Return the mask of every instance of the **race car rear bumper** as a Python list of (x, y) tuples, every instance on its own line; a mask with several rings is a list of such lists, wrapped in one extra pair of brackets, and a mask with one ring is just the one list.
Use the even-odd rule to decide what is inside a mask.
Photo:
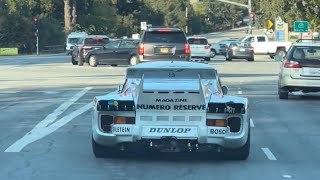
[[(239, 148), (243, 146), (246, 142), (248, 138), (249, 126), (250, 125), (246, 122), (243, 123), (240, 131), (236, 133), (229, 133), (224, 137), (208, 137), (208, 131), (207, 127), (198, 127), (198, 137), (192, 138), (178, 138), (177, 141), (181, 141), (188, 140), (196, 143), (200, 147), (203, 145), (211, 145), (223, 148), (231, 149), (234, 148)], [(102, 132), (99, 128), (93, 128), (93, 138), (98, 144), (109, 147), (118, 147), (123, 144), (142, 144), (142, 141), (147, 140), (151, 141), (156, 140), (154, 141), (161, 139), (161, 137), (157, 138), (145, 138), (140, 135), (141, 130), (138, 126), (132, 125), (132, 134), (128, 135), (117, 135), (110, 133), (106, 133)]]

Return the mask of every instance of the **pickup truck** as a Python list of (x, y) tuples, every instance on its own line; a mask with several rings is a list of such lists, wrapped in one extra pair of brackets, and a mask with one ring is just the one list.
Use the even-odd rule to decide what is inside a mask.
[(269, 41), (268, 37), (265, 35), (248, 35), (250, 36), (245, 36), (239, 39), (239, 40), (241, 43), (246, 42), (250, 42), (252, 47), (254, 48), (254, 53), (257, 54), (266, 54), (270, 56), (273, 59), (275, 55), (276, 54), (284, 52), (287, 52), (290, 47), (291, 47), (292, 43), (293, 42), (275, 42)]

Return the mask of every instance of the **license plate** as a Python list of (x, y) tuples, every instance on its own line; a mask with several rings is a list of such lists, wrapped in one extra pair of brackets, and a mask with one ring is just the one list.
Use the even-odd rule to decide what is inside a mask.
[(208, 136), (211, 137), (223, 137), (227, 135), (225, 134), (227, 134), (229, 130), (228, 127), (208, 127)]
[(160, 48), (160, 53), (169, 53), (169, 48)]
[(246, 50), (243, 48), (241, 48), (240, 51), (243, 52)]
[(157, 138), (166, 137), (174, 137), (193, 138), (198, 137), (198, 134), (197, 127), (193, 127), (177, 126), (143, 126), (142, 132), (142, 136), (145, 137), (159, 137)]
[(320, 76), (320, 68), (303, 68), (303, 74), (305, 75), (316, 76)]

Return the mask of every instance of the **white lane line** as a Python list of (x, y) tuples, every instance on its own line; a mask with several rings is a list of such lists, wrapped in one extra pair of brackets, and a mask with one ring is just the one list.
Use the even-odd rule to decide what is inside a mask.
[(240, 90), (238, 90), (238, 94), (242, 94), (242, 91)]
[(270, 150), (269, 148), (261, 148), (262, 150), (265, 154), (269, 160), (274, 160), (272, 161), (277, 160), (276, 158)]
[[(23, 137), (17, 141), (5, 150), (5, 152), (19, 152), (27, 145), (37, 140), (42, 138), (47, 135), (51, 133), (50, 128), (54, 128), (56, 123), (57, 124), (62, 123), (64, 118), (61, 119), (53, 123), (57, 118), (60, 115), (64, 112), (75, 102), (82, 97), (85, 93), (91, 89), (93, 88), (91, 87), (87, 87), (62, 104), (52, 113), (48, 115), (45, 119), (41, 121), (29, 132)], [(72, 114), (79, 111), (78, 110), (71, 113)], [(87, 107), (89, 105), (87, 105), (83, 107)], [(66, 116), (67, 118), (70, 114)], [(80, 114), (84, 112), (84, 111), (80, 113)], [(59, 128), (59, 127), (55, 129), (55, 130)]]
[(282, 177), (287, 179), (291, 179), (293, 177), (290, 175), (282, 175)]
[(251, 117), (250, 119), (250, 127), (255, 127), (254, 123)]

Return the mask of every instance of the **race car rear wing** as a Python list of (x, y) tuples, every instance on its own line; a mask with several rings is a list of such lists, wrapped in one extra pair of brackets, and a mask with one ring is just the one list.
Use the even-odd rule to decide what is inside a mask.
[(145, 79), (199, 79), (200, 76), (200, 79), (215, 79), (216, 77), (216, 71), (215, 69), (211, 69), (191, 68), (140, 68), (135, 68), (137, 69), (132, 68), (128, 68), (127, 70), (126, 77), (128, 79), (141, 79), (142, 77)]

